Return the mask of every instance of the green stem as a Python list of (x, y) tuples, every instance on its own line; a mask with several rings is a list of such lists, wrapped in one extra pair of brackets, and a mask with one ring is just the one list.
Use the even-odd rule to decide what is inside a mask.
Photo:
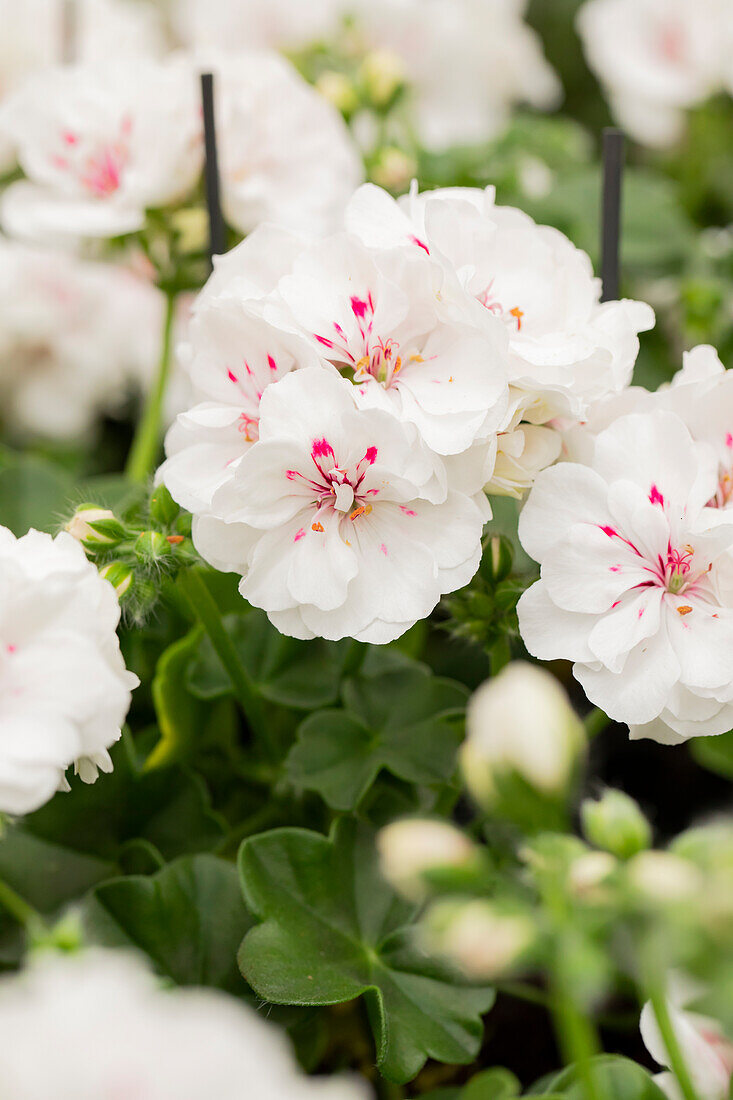
[(191, 607), (209, 638), (229, 678), (236, 697), (256, 737), (272, 756), (268, 724), (262, 701), (255, 688), (224, 625), (220, 611), (200, 572), (194, 568), (188, 568), (179, 574), (178, 582)]
[(564, 1061), (577, 1067), (588, 1100), (606, 1100), (592, 1065), (592, 1059), (601, 1052), (593, 1023), (577, 1007), (574, 1000), (567, 987), (563, 972), (565, 968), (561, 960), (557, 961), (553, 984), (553, 1018)]
[(33, 925), (40, 926), (44, 923), (39, 913), (6, 883), (0, 879), (0, 905), (15, 918), (17, 922), (25, 927)]
[(509, 981), (505, 982), (493, 982), (496, 991), (504, 995), (546, 1008), (550, 1008), (552, 1004), (551, 999), (546, 992), (528, 984), (514, 981)]
[(586, 734), (589, 740), (591, 740), (605, 730), (612, 721), (603, 711), (596, 707), (585, 717), (584, 722)]
[(156, 378), (147, 396), (142, 415), (139, 421), (127, 460), (125, 472), (129, 479), (136, 483), (144, 483), (153, 471), (158, 459), (161, 440), (161, 425), (164, 401), (172, 359), (172, 338), (176, 304), (176, 295), (169, 292), (166, 296), (166, 305), (161, 352)]
[(670, 1067), (678, 1083), (685, 1100), (699, 1100), (698, 1096), (671, 1020), (664, 982), (652, 982), (648, 990), (649, 998), (669, 1060)]

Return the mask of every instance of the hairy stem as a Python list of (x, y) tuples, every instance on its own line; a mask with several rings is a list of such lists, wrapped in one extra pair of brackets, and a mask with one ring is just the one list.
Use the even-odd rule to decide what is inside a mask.
[(125, 472), (130, 480), (136, 483), (144, 483), (153, 471), (158, 459), (161, 441), (161, 426), (163, 411), (163, 405), (169, 377), (172, 358), (172, 336), (176, 305), (176, 295), (170, 292), (167, 296), (160, 358), (156, 377), (146, 399), (142, 415), (139, 421), (127, 460)]

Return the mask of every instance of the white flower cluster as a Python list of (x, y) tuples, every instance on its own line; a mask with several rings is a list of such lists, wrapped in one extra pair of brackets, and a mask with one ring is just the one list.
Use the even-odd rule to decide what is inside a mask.
[(467, 584), (479, 564), (483, 523), (490, 514), (483, 488), (520, 495), (541, 467), (557, 458), (561, 438), (548, 422), (559, 415), (579, 419), (594, 398), (617, 393), (630, 379), (638, 348), (637, 332), (654, 323), (650, 307), (630, 302), (599, 304), (600, 288), (587, 258), (557, 232), (537, 225), (517, 211), (495, 206), (493, 191), (440, 191), (395, 202), (384, 192), (367, 185), (356, 193), (346, 212), (345, 231), (319, 240), (264, 226), (221, 260), (195, 307), (187, 356), (199, 401), (170, 431), (162, 477), (177, 501), (194, 512), (194, 543), (212, 565), (242, 574), (241, 593), (286, 634), (389, 642), (431, 611), (442, 594)]
[[(367, 1100), (367, 1084), (347, 1077), (307, 1078), (298, 1068), (283, 1033), (233, 997), (205, 988), (164, 989), (141, 958), (122, 952), (94, 949), (67, 956), (46, 951), (34, 957), (22, 973), (0, 979), (0, 1024), (4, 1036), (0, 1056), (0, 1092), (14, 1100), (98, 1100), (124, 1097), (137, 1100), (169, 1100), (174, 1096), (195, 1100), (241, 1100), (242, 1095), (254, 1095), (259, 1100)], [(38, 1035), (44, 1035), (44, 1057), (37, 1057)]]
[(94, 782), (99, 770), (111, 771), (108, 749), (118, 739), (138, 678), (124, 668), (116, 633), (120, 610), (114, 591), (87, 559), (79, 542), (64, 532), (55, 538), (32, 530), (18, 540), (7, 528), (0, 527), (0, 792), (0, 813), (25, 814), (43, 805), (57, 789), (66, 788), (65, 771), (73, 763), (84, 782)]
[(189, 44), (226, 48), (251, 46), (295, 50), (343, 38), (348, 21), (348, 37), (361, 41), (363, 50), (371, 50), (378, 66), (392, 74), (402, 74), (414, 94), (417, 126), (421, 138), (428, 146), (441, 147), (449, 144), (485, 140), (501, 131), (514, 104), (524, 102), (540, 108), (555, 107), (560, 97), (559, 81), (543, 56), (539, 39), (523, 19), (527, 0), (308, 0), (247, 0), (180, 0), (173, 11), (180, 37)]
[(212, 70), (218, 78), (218, 132), (224, 209), (233, 226), (245, 234), (264, 218), (291, 225), (305, 223), (318, 230), (330, 228), (363, 175), (361, 160), (337, 111), (304, 82), (287, 62), (270, 53), (238, 53), (200, 57), (179, 56), (160, 62), (141, 58), (46, 68), (26, 80), (2, 105), (0, 128), (27, 177), (10, 185), (2, 197), (2, 226), (11, 235), (48, 242), (115, 237), (142, 229), (147, 209), (165, 207), (190, 197), (203, 169), (203, 145), (198, 70)]
[(568, 460), (540, 474), (521, 515), (519, 533), (526, 551), (541, 564), (541, 578), (519, 601), (520, 626), (527, 649), (540, 659), (569, 658), (588, 698), (617, 720), (629, 724), (632, 735), (675, 744), (695, 735), (724, 733), (733, 726), (733, 434), (733, 376), (726, 372), (711, 347), (699, 347), (686, 357), (685, 365), (670, 387), (653, 394), (634, 388), (597, 404), (585, 425), (568, 433)]
[(687, 110), (723, 89), (733, 93), (733, 8), (726, 0), (588, 0), (578, 9), (577, 24), (588, 62), (606, 90), (612, 110), (620, 123), (637, 140), (650, 146), (668, 146), (681, 136)]
[(0, 422), (14, 435), (31, 434), (53, 439), (77, 439), (91, 430), (100, 414), (116, 411), (133, 391), (146, 386), (157, 358), (164, 303), (155, 286), (121, 266), (84, 261), (70, 254), (14, 242), (0, 237)]

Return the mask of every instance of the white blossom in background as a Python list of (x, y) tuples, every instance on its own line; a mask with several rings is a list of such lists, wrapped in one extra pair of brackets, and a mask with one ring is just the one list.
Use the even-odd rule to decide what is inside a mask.
[[(0, 38), (0, 171), (11, 168), (14, 160), (13, 142), (3, 132), (2, 116), (4, 99), (30, 74), (62, 62), (66, 51), (64, 20), (64, 0), (0, 0), (0, 24), (2, 31)], [(163, 51), (164, 43), (160, 15), (154, 5), (134, 0), (74, 0), (73, 49), (78, 62), (104, 63), (123, 57), (155, 56)]]
[(318, 233), (336, 229), (347, 202), (365, 174), (361, 157), (339, 112), (301, 77), (292, 65), (272, 52), (236, 52), (202, 57), (202, 68), (216, 72), (217, 125), (223, 209), (228, 222), (242, 233), (248, 233), (265, 220)]
[(5, 128), (17, 147), (18, 161), (27, 178), (10, 185), (3, 196), (0, 214), (5, 231), (14, 236), (51, 243), (117, 236), (142, 229), (147, 208), (164, 206), (188, 195), (202, 173), (203, 153), (200, 95), (193, 70), (181, 60), (158, 63), (140, 60), (47, 69), (29, 78), (7, 101), (3, 114)]
[(0, 812), (23, 815), (38, 808), (66, 786), (65, 771), (72, 764), (85, 782), (94, 782), (99, 770), (111, 771), (108, 748), (118, 739), (138, 678), (124, 668), (116, 633), (121, 610), (112, 586), (101, 578), (79, 543), (65, 531), (55, 538), (32, 530), (20, 539), (0, 526)]
[(366, 54), (368, 66), (378, 57), (380, 67), (395, 76), (402, 74), (412, 90), (419, 134), (426, 144), (437, 147), (456, 143), (486, 140), (504, 129), (514, 104), (525, 103), (542, 108), (556, 106), (560, 96), (559, 82), (543, 55), (539, 38), (524, 21), (525, 0), (316, 0), (308, 3), (292, 0), (179, 0), (173, 15), (181, 38), (186, 44), (233, 48), (264, 46), (300, 51), (321, 43), (343, 42), (346, 36)]
[(15, 435), (31, 434), (54, 439), (74, 440), (90, 431), (101, 414), (115, 412), (134, 390), (145, 386), (154, 370), (164, 307), (158, 290), (122, 267), (83, 261), (70, 254), (29, 246), (0, 237), (0, 418)]
[(727, 0), (587, 0), (578, 11), (577, 24), (588, 62), (606, 91), (611, 108), (620, 124), (637, 140), (644, 144), (662, 147), (673, 144), (682, 135), (686, 111), (721, 90), (729, 61), (733, 21)]
[[(718, 1022), (687, 1009), (687, 1004), (694, 999), (695, 991), (689, 983), (674, 974), (675, 981), (670, 983), (669, 1011), (673, 1029), (699, 1100), (728, 1100), (733, 1072), (733, 1043), (724, 1033)], [(670, 1059), (651, 1004), (647, 1002), (641, 1014), (640, 1027), (643, 1040), (653, 1059), (662, 1066), (670, 1066)], [(669, 1070), (656, 1075), (653, 1080), (670, 1100), (683, 1100), (683, 1093), (673, 1072)]]
[[(235, 998), (207, 988), (165, 989), (141, 958), (123, 952), (95, 949), (76, 954), (39, 953), (21, 973), (0, 978), (0, 1022), (4, 1038), (0, 1055), (0, 1091), (15, 1100), (97, 1100), (128, 1097), (137, 1100), (167, 1100), (176, 1095), (191, 1100), (241, 1100), (243, 1089), (261, 1100), (358, 1100), (367, 1100), (367, 1086), (353, 1077), (307, 1078), (298, 1067), (286, 1036), (274, 1025)], [(38, 1035), (44, 1035), (44, 1058), (38, 1057)]]
[(476, 846), (460, 829), (448, 822), (430, 819), (409, 818), (392, 822), (380, 830), (377, 837), (381, 874), (395, 889), (411, 900), (422, 901), (429, 893), (423, 876), (431, 872), (447, 871), (461, 869), (466, 870), (479, 865), (479, 858)]
[(232, 477), (213, 494), (210, 513), (194, 520), (194, 541), (200, 554), (219, 568), (243, 574), (240, 592), (252, 605), (263, 608), (279, 631), (297, 637), (353, 638), (379, 644), (391, 641), (432, 611), (442, 594), (467, 584), (479, 565), (484, 512), (468, 495), (446, 487), (442, 463), (422, 444), (416, 429), (382, 410), (358, 408), (354, 386), (319, 366), (293, 371), (266, 389), (260, 402), (259, 439), (241, 458)]
[(520, 517), (519, 538), (528, 554), (541, 564), (541, 579), (523, 595), (518, 605), (520, 630), (528, 650), (541, 660), (564, 658), (574, 661), (574, 673), (590, 700), (616, 720), (629, 724), (632, 737), (647, 737), (674, 744), (693, 736), (726, 732), (733, 723), (733, 511), (710, 506), (719, 487), (719, 467), (711, 448), (695, 443), (683, 421), (672, 413), (661, 410), (622, 416), (596, 437), (588, 464), (564, 462), (540, 474)]

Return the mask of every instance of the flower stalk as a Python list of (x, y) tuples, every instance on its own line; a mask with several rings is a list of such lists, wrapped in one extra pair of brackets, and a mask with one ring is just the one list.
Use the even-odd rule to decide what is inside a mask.
[(141, 418), (138, 425), (128, 457), (125, 471), (129, 479), (137, 484), (144, 483), (151, 474), (157, 462), (160, 446), (163, 405), (168, 384), (172, 360), (172, 338), (177, 299), (175, 292), (167, 292), (160, 359), (155, 380), (147, 396)]

